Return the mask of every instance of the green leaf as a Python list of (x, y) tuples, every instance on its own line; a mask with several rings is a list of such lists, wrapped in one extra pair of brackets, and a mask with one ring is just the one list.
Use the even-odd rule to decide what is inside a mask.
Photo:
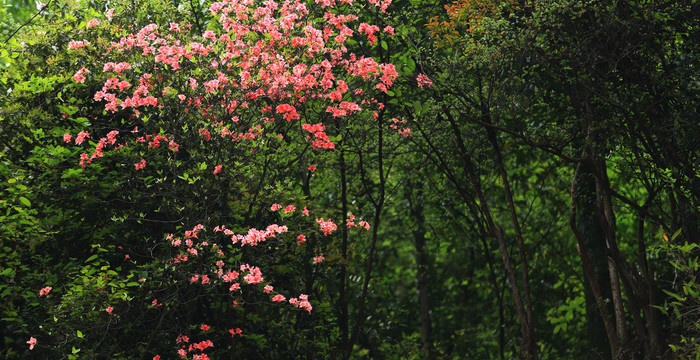
[(675, 240), (682, 232), (682, 228), (680, 228), (672, 235), (671, 240), (671, 241)]
[(31, 203), (27, 198), (23, 197), (19, 197), (19, 201), (24, 205), (28, 207), (31, 207)]
[(83, 334), (79, 329), (77, 332), (77, 336), (80, 338), (83, 338)]

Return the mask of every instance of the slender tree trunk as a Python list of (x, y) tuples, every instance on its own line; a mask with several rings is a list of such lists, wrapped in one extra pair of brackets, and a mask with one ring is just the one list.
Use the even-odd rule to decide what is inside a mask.
[[(609, 193), (609, 182), (605, 160), (594, 160), (595, 168), (595, 189), (597, 196), (597, 212), (600, 223), (606, 238), (607, 247), (611, 254), (617, 252), (616, 233), (616, 220), (612, 205), (612, 200)], [(610, 278), (610, 287), (615, 315), (617, 335), (620, 341), (624, 342), (628, 339), (622, 296), (622, 290), (620, 286), (619, 264), (615, 261), (615, 257), (608, 257), (608, 270)], [(644, 338), (643, 331), (639, 334)]]
[(461, 132), (455, 120), (447, 109), (445, 113), (455, 135), (458, 149), (460, 151), (465, 170), (473, 189), (477, 196), (482, 215), (488, 230), (488, 235), (496, 238), (498, 243), (501, 256), (511, 287), (516, 310), (521, 327), (520, 357), (524, 359), (537, 359), (537, 350), (530, 324), (525, 306), (523, 304), (523, 299), (513, 269), (508, 249), (508, 245), (502, 229), (496, 225), (481, 187), (481, 182), (479, 176), (476, 172), (470, 156), (466, 150)]
[[(521, 276), (522, 277), (524, 302), (527, 318), (528, 345), (530, 355), (533, 359), (537, 359), (537, 348), (534, 324), (534, 318), (531, 300), (531, 294), (529, 285), (527, 256), (521, 229), (514, 204), (507, 172), (504, 164), (500, 147), (494, 130), (490, 127), (486, 127), (485, 129), (494, 151), (500, 175), (504, 186), (504, 190), (516, 236), (516, 239), (519, 252)], [(488, 114), (484, 113), (485, 120), (489, 118)], [(490, 119), (487, 123), (491, 123)]]
[[(383, 117), (383, 111), (377, 119), (378, 138), (377, 141), (377, 158), (378, 176), (379, 180), (378, 187), (378, 192), (376, 200), (372, 200), (375, 209), (372, 230), (372, 234), (362, 289), (361, 295), (358, 306), (358, 311), (347, 346), (345, 349), (345, 357), (349, 358), (355, 343), (356, 343), (363, 323), (365, 318), (365, 312), (366, 300), (373, 267), (373, 264), (382, 212), (386, 198), (386, 180), (384, 168)], [(347, 225), (343, 224), (344, 228)]]
[(583, 264), (585, 281), (584, 292), (586, 299), (586, 323), (587, 339), (590, 349), (601, 354), (606, 358), (613, 359), (619, 343), (616, 324), (612, 316), (609, 301), (612, 296), (606, 243), (605, 236), (597, 215), (597, 210), (595, 177), (591, 165), (583, 162), (578, 164), (571, 189), (572, 205), (570, 216), (570, 225), (577, 239), (580, 256)]

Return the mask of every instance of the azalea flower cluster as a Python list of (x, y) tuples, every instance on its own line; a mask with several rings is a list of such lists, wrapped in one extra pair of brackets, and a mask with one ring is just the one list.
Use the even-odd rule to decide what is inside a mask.
[(352, 214), (349, 214), (349, 217), (346, 224), (349, 228), (358, 227), (366, 229), (364, 230), (369, 230), (371, 225), (367, 222), (363, 220), (361, 222), (360, 220), (358, 224), (355, 224), (356, 216)]
[[(108, 133), (105, 137), (100, 138), (93, 152), (89, 157), (87, 153), (82, 153), (80, 156), (80, 166), (85, 167), (95, 159), (99, 158), (104, 156), (104, 151), (107, 145), (112, 145), (114, 149), (122, 148), (125, 144), (117, 144), (117, 140), (116, 138), (119, 133), (116, 129)], [(75, 139), (75, 144), (79, 145), (83, 143), (85, 139), (91, 137), (87, 131), (83, 131), (78, 133)], [(72, 135), (66, 132), (63, 136), (63, 141), (67, 143), (71, 143)]]
[(399, 133), (405, 137), (411, 136), (411, 132), (410, 128), (406, 127), (398, 128), (402, 125), (399, 124), (404, 124), (406, 123), (406, 119), (399, 120), (395, 118), (394, 118), (390, 120), (394, 123), (390, 125), (390, 129), (391, 128), (398, 131)]
[(47, 298), (49, 293), (52, 289), (52, 287), (43, 287), (39, 292), (39, 296), (47, 296)]
[[(202, 256), (204, 250), (213, 251), (216, 259), (215, 263), (216, 267), (211, 273), (201, 273), (191, 275), (189, 283), (207, 286), (228, 285), (230, 292), (240, 291), (242, 284), (262, 286), (262, 293), (268, 294), (273, 302), (287, 302), (296, 308), (310, 312), (313, 308), (309, 300), (308, 295), (304, 294), (288, 299), (282, 294), (274, 292), (274, 287), (269, 284), (264, 284), (265, 280), (260, 268), (249, 264), (241, 264), (236, 270), (226, 269), (225, 254), (216, 244), (210, 244), (205, 240), (199, 240), (205, 228), (201, 223), (184, 232), (184, 237), (175, 237), (172, 233), (165, 238), (172, 246), (184, 250), (171, 261), (173, 265), (186, 263), (191, 258)], [(245, 235), (236, 234), (224, 226), (217, 226), (213, 231), (231, 237), (232, 243), (240, 243), (242, 247), (246, 244), (254, 246), (267, 239), (288, 231), (286, 226), (272, 224), (264, 231), (252, 229)], [(195, 358), (206, 359), (205, 349), (214, 345), (210, 342), (189, 343), (189, 337), (181, 335), (176, 342), (181, 345), (177, 352), (181, 358)], [(243, 332), (240, 328), (228, 330), (232, 337)], [(206, 332), (211, 327), (203, 323), (200, 328)], [(323, 255), (313, 258), (316, 263), (323, 261)], [(289, 205), (284, 208), (290, 212), (294, 211), (294, 205)], [(281, 205), (275, 204), (274, 209), (278, 210), (283, 209)], [(234, 307), (242, 305), (234, 300)], [(157, 300), (153, 300), (152, 306), (157, 306)], [(192, 351), (199, 351), (199, 354), (193, 354)], [(204, 262), (210, 257), (203, 257)], [(107, 310), (111, 313), (111, 307)]]
[[(210, 340), (205, 340), (200, 342), (196, 342), (190, 343), (190, 340), (188, 336), (181, 335), (176, 338), (176, 343), (181, 345), (177, 352), (181, 359), (187, 359), (189, 353), (197, 351), (202, 352), (201, 354), (193, 354), (191, 359), (202, 360), (210, 360), (209, 356), (204, 352), (207, 348), (214, 347), (214, 343)], [(207, 331), (211, 328), (207, 325), (203, 323), (200, 327), (203, 332)], [(159, 355), (156, 356), (160, 359)]]
[(333, 231), (337, 230), (337, 226), (331, 219), (325, 220), (323, 219), (325, 218), (319, 218), (321, 219), (316, 219), (316, 221), (319, 225), (321, 230), (325, 236), (330, 235)]
[[(150, 24), (111, 43), (106, 50), (109, 61), (99, 69), (82, 68), (74, 76), (76, 82), (85, 82), (88, 74), (94, 74), (95, 80), (107, 76), (102, 89), (94, 94), (94, 100), (105, 102), (105, 110), (112, 112), (131, 110), (136, 116), (146, 109), (162, 109), (170, 104), (170, 94), (185, 106), (185, 113), (197, 112), (206, 119), (221, 119), (220, 109), (230, 116), (231, 122), (212, 121), (210, 127), (222, 136), (237, 141), (259, 139), (260, 125), (274, 122), (276, 118), (287, 121), (302, 121), (304, 104), (311, 101), (325, 103), (326, 109), (334, 117), (348, 117), (384, 104), (369, 98), (368, 88), (387, 92), (398, 75), (393, 64), (380, 64), (372, 58), (350, 53), (345, 45), (348, 39), (365, 36), (370, 46), (375, 46), (379, 36), (393, 36), (395, 29), (361, 22), (357, 16), (333, 8), (339, 4), (336, 0), (316, 1), (324, 11), (324, 22), (314, 21), (316, 14), (311, 13), (305, 3), (298, 0), (279, 3), (269, 0), (261, 4), (251, 1), (227, 1), (213, 3), (208, 10), (218, 25), (198, 36), (188, 23), (173, 23), (165, 26)], [(335, 145), (325, 131), (323, 124), (306, 124), (303, 128), (313, 135), (309, 141), (314, 149), (334, 149)], [(262, 106), (262, 117), (257, 117), (249, 110), (254, 102), (277, 103), (272, 106)], [(74, 39), (67, 46), (72, 50), (91, 44), (87, 39)], [(384, 13), (391, 1), (368, 0)], [(101, 24), (93, 18), (85, 29), (89, 33)], [(207, 63), (205, 71), (184, 74), (190, 69), (200, 68)], [(137, 64), (157, 64), (151, 71), (141, 65), (136, 69)], [(107, 18), (112, 19), (115, 12), (110, 8)], [(247, 126), (238, 122), (245, 117)], [(349, 0), (339, 1), (353, 5)], [(355, 97), (363, 97), (359, 103)], [(83, 164), (91, 163), (83, 158)]]

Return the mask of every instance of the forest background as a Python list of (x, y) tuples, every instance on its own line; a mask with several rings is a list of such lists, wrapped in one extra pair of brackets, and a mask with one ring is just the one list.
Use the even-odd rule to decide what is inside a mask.
[(700, 356), (699, 211), (700, 4), (696, 1), (459, 0), (452, 2), (424, 0), (212, 1), (203, 0), (49, 1), (6, 0), (0, 11), (0, 248), (0, 356), (9, 359), (633, 359), (696, 359)]

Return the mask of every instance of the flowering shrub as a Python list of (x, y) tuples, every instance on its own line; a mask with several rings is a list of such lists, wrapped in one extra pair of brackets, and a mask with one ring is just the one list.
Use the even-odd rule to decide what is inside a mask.
[[(216, 351), (225, 351), (242, 341), (250, 345), (265, 345), (260, 309), (247, 304), (273, 303), (293, 320), (296, 312), (313, 318), (314, 297), (294, 272), (313, 261), (305, 249), (319, 246), (318, 235), (331, 236), (338, 227), (320, 209), (315, 223), (310, 215), (312, 204), (293, 191), (271, 185), (292, 176), (322, 169), (322, 163), (310, 164), (315, 155), (336, 148), (338, 124), (371, 119), (384, 106), (374, 95), (386, 93), (398, 76), (393, 66), (349, 51), (350, 44), (376, 46), (379, 37), (393, 34), (392, 27), (380, 27), (360, 21), (361, 4), (347, 1), (225, 2), (213, 2), (205, 13), (208, 28), (202, 29), (202, 19), (175, 14), (172, 21), (131, 26), (129, 7), (117, 6), (75, 28), (63, 48), (73, 60), (62, 94), (81, 106), (63, 105), (66, 126), (56, 137), (63, 156), (74, 155), (63, 178), (75, 188), (106, 177), (104, 216), (116, 223), (138, 223), (119, 235), (119, 226), (99, 230), (109, 241), (85, 235), (93, 250), (75, 261), (75, 270), (65, 279), (44, 287), (39, 293), (54, 315), (46, 330), (30, 329), (33, 342), (49, 353), (94, 356), (129, 359), (139, 352), (154, 357), (207, 358)], [(145, 332), (147, 339), (135, 349), (127, 349), (115, 333), (134, 333)], [(269, 268), (284, 275), (280, 281), (266, 275)], [(369, 3), (384, 12), (390, 1)], [(290, 270), (280, 271), (278, 263), (289, 263)], [(135, 218), (132, 209), (146, 209)], [(323, 262), (323, 256), (315, 256), (313, 262)]]

